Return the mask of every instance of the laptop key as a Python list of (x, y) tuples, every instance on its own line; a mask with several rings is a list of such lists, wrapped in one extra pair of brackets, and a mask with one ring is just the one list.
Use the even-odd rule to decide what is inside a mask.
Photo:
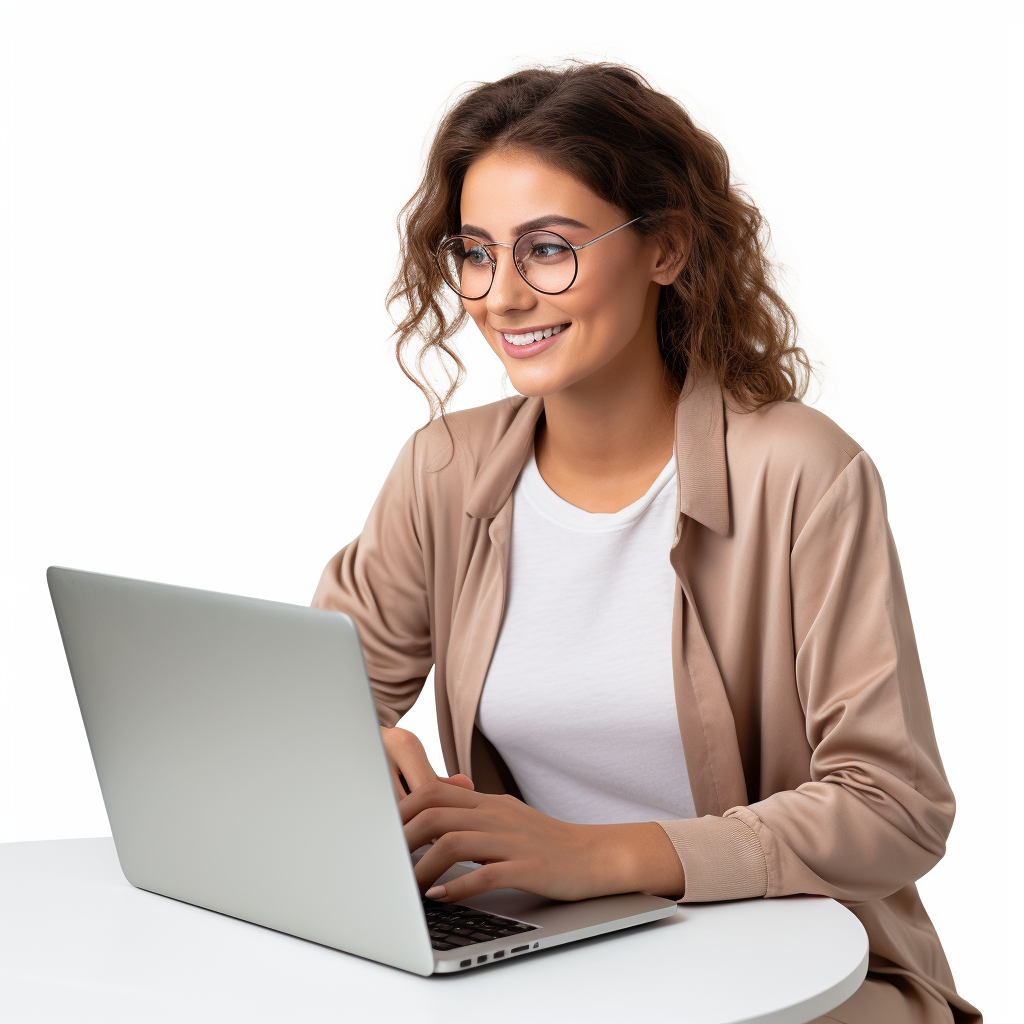
[(432, 939), (431, 945), (434, 950), (445, 951), (457, 948), (453, 944), (436, 939)]
[(524, 932), (535, 930), (535, 926), (498, 915), (489, 914), (457, 904), (445, 904), (424, 900), (423, 905), (433, 948), (443, 948), (436, 943), (443, 943), (446, 950), (502, 938), (518, 937)]

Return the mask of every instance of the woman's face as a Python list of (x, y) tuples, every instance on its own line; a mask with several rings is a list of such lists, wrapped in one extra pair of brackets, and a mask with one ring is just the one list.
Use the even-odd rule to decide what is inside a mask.
[[(611, 364), (642, 332), (651, 334), (650, 341), (656, 345), (654, 318), (659, 285), (671, 282), (657, 243), (628, 227), (578, 252), (579, 270), (573, 286), (559, 295), (545, 295), (530, 287), (515, 269), (509, 247), (494, 247), (488, 250), (498, 262), (490, 292), (483, 298), (462, 303), (502, 362), (515, 389), (526, 396), (551, 396)], [(631, 219), (625, 211), (601, 199), (577, 179), (530, 154), (514, 151), (491, 152), (473, 163), (466, 174), (461, 197), (462, 233), (483, 241), (514, 242), (526, 230), (549, 228), (579, 246)], [(514, 344), (527, 334), (550, 331), (551, 335), (527, 344)]]

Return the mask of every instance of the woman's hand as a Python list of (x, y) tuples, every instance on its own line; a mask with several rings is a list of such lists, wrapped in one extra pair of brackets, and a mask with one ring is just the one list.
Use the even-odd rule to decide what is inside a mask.
[(417, 736), (411, 732), (403, 729), (381, 727), (381, 733), (397, 798), (399, 802), (408, 794), (430, 783), (440, 782), (470, 790), (474, 789), (472, 781), (461, 773), (444, 780), (436, 775)]
[[(432, 780), (410, 792), (399, 804), (410, 851), (434, 840), (433, 845), (415, 867), (417, 879), (428, 898), (449, 902), (464, 899), (493, 889), (511, 887), (560, 900), (575, 900), (614, 893), (640, 891), (675, 898), (682, 897), (685, 885), (681, 864), (668, 835), (654, 822), (614, 825), (577, 825), (556, 820), (507, 795), (483, 794)], [(481, 867), (440, 887), (431, 884), (459, 860), (481, 862)]]

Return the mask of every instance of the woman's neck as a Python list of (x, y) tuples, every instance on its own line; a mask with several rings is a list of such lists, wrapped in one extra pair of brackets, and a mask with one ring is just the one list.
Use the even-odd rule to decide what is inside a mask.
[(659, 351), (653, 318), (645, 318), (644, 326), (618, 356), (596, 373), (545, 399), (545, 412), (536, 434), (536, 458), (541, 475), (554, 492), (573, 505), (590, 512), (616, 512), (642, 497), (668, 462), (673, 449), (675, 408), (679, 389), (666, 370)]

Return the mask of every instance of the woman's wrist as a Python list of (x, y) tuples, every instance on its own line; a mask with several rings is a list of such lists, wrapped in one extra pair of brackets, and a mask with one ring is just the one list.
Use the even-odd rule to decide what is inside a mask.
[(638, 891), (673, 899), (682, 898), (685, 888), (685, 878), (683, 868), (672, 842), (661, 826), (654, 822), (593, 826), (601, 830), (601, 839), (597, 844), (596, 883), (606, 894)]

